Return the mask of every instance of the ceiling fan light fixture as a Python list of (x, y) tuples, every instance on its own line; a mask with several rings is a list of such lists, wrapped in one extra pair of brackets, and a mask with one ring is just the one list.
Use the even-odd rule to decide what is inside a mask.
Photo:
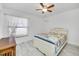
[(47, 9), (45, 8), (43, 9), (42, 10), (42, 11), (47, 12)]

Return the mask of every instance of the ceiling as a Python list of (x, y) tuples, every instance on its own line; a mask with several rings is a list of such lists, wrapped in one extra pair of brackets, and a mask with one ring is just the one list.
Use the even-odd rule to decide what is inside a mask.
[[(5, 3), (3, 4), (4, 8), (16, 10), (27, 13), (32, 14), (38, 15), (42, 15), (41, 11), (36, 11), (36, 9), (38, 9), (40, 5), (39, 3)], [(54, 3), (55, 5), (55, 11), (51, 13), (44, 13), (47, 14), (51, 14), (52, 15), (60, 13), (74, 9), (75, 9), (79, 8), (79, 3)]]

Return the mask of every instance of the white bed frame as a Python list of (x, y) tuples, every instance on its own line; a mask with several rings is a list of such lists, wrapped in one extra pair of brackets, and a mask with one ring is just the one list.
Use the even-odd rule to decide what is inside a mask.
[(57, 52), (56, 54), (55, 52), (55, 48), (56, 46), (55, 45), (45, 41), (37, 38), (36, 37), (33, 41), (33, 44), (35, 48), (39, 49), (39, 51), (41, 51), (44, 55), (49, 56), (58, 56), (61, 51), (66, 44), (67, 43), (67, 39)]

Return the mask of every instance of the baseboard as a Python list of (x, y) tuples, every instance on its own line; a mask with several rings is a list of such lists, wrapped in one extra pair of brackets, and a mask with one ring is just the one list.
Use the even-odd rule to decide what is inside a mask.
[(79, 44), (71, 42), (69, 42), (67, 43), (75, 46), (78, 46), (79, 48)]

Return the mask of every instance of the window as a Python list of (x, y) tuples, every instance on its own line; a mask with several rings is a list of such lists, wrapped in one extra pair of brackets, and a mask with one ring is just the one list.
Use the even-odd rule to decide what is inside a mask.
[(9, 31), (9, 35), (13, 35), (17, 37), (24, 36), (28, 34), (28, 19), (18, 17), (12, 16), (7, 15), (8, 25)]

